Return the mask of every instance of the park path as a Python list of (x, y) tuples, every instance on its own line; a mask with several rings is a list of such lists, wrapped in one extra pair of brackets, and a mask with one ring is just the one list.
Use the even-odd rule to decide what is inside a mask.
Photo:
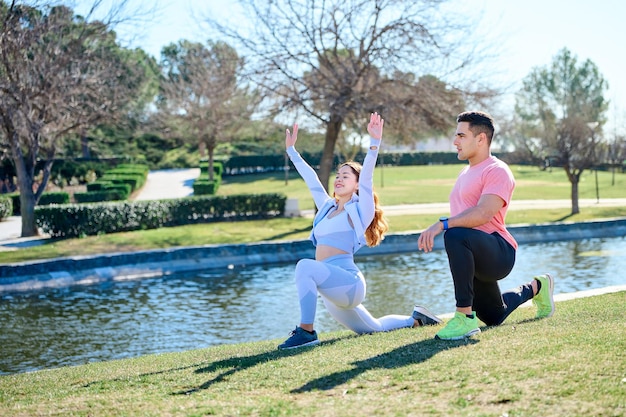
[[(193, 194), (193, 183), (200, 173), (199, 167), (190, 169), (182, 169), (160, 170), (149, 172), (146, 183), (138, 193), (134, 196), (134, 200), (150, 200), (187, 197)], [(11, 216), (0, 223), (0, 251), (2, 246), (24, 246), (33, 244), (45, 237), (25, 238), (20, 238), (21, 230), (21, 218), (17, 216)], [(425, 214), (434, 214), (443, 215), (449, 212), (448, 203), (431, 203), (427, 204), (418, 204), (391, 206), (383, 206), (386, 215), (389, 216), (420, 213)], [(568, 198), (564, 200), (512, 200), (510, 210), (523, 210), (545, 208), (566, 208), (571, 207), (571, 202)], [(607, 207), (626, 206), (626, 198), (614, 199), (604, 199), (579, 199), (579, 207)], [(313, 217), (313, 210), (301, 210), (301, 215), (308, 217)]]
[[(150, 200), (185, 197), (193, 194), (193, 183), (200, 173), (200, 168), (194, 168), (192, 169), (178, 169), (149, 171), (146, 182), (140, 191), (134, 196), (133, 200)], [(42, 236), (30, 238), (21, 238), (21, 217), (17, 216), (11, 216), (0, 223), (0, 250), (2, 250), (2, 246), (11, 247), (32, 245), (48, 237)]]
[(194, 168), (192, 169), (177, 169), (150, 171), (148, 174), (146, 183), (135, 197), (134, 200), (153, 200), (173, 198), (180, 198), (189, 196), (193, 194), (193, 184), (200, 174), (200, 168)]

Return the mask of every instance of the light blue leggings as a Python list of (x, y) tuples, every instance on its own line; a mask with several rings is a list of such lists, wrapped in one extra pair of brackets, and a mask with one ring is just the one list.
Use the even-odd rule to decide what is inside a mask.
[(331, 315), (340, 323), (349, 329), (359, 334), (393, 330), (401, 328), (412, 327), (414, 323), (412, 316), (394, 315), (388, 315), (377, 319), (372, 316), (362, 304), (366, 293), (366, 283), (362, 273), (355, 264), (351, 254), (332, 256), (322, 261), (310, 259), (302, 259), (297, 263), (295, 271), (296, 285), (300, 302), (302, 324), (313, 324), (315, 318), (318, 292)]

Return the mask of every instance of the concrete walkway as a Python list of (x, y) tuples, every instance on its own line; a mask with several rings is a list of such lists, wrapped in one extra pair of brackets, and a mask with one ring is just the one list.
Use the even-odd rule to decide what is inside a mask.
[[(187, 169), (158, 170), (149, 172), (146, 183), (134, 198), (134, 200), (154, 200), (186, 197), (193, 194), (193, 183), (200, 174), (199, 168)], [(46, 236), (27, 238), (21, 238), (21, 217), (17, 216), (11, 216), (0, 223), (0, 250), (2, 250), (2, 246), (17, 247), (24, 247), (39, 243), (43, 239), (49, 238)]]
[(135, 197), (134, 200), (151, 200), (180, 198), (193, 195), (193, 184), (200, 174), (200, 168), (184, 169), (160, 170), (149, 172), (146, 183)]
[[(429, 203), (427, 204), (397, 205), (398, 206), (383, 206), (384, 214), (389, 216), (409, 214), (439, 214), (444, 215), (449, 213), (449, 203)], [(509, 210), (523, 210), (549, 208), (571, 208), (571, 200), (512, 200)], [(626, 198), (620, 198), (618, 199), (600, 199), (599, 203), (596, 199), (579, 199), (579, 208), (590, 207), (615, 207), (626, 206)], [(301, 210), (302, 216), (312, 216), (314, 210)]]
[[(151, 171), (148, 175), (146, 183), (134, 198), (134, 200), (152, 200), (187, 197), (193, 194), (193, 183), (200, 174), (199, 168), (191, 169), (176, 169)], [(0, 251), (3, 247), (22, 247), (37, 244), (48, 237), (21, 238), (21, 218), (17, 216), (11, 216), (0, 223)], [(400, 205), (396, 206), (382, 206), (387, 216), (410, 214), (439, 214), (443, 215), (449, 212), (448, 203), (431, 203), (427, 204)], [(571, 200), (512, 200), (510, 210), (522, 210), (546, 208), (571, 208)], [(579, 199), (579, 207), (607, 207), (626, 206), (626, 198), (618, 199), (600, 199), (598, 203), (597, 199)], [(300, 214), (308, 218), (313, 216), (313, 210), (301, 210)]]

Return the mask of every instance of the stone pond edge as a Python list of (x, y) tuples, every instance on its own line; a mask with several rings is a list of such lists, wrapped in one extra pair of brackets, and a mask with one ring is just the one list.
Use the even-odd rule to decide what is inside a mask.
[[(82, 284), (92, 284), (109, 281), (138, 279), (184, 272), (206, 271), (217, 272), (223, 269), (237, 269), (250, 266), (289, 263), (293, 263), (302, 258), (314, 258), (314, 248), (309, 240), (220, 245), (207, 245), (150, 250), (125, 253), (114, 253), (60, 258), (0, 265), (0, 291), (25, 291)], [(626, 217), (582, 222), (566, 222), (526, 225), (513, 225), (508, 228), (521, 246), (525, 244), (626, 236)], [(372, 248), (366, 247), (358, 252), (357, 257), (372, 255), (402, 253), (416, 251), (419, 232), (388, 234), (379, 246)], [(443, 249), (442, 234), (435, 241), (435, 250)]]

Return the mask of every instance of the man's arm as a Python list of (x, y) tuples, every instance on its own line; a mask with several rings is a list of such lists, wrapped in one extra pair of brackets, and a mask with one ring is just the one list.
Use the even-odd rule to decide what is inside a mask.
[[(505, 202), (502, 198), (494, 194), (486, 194), (481, 196), (476, 206), (469, 208), (455, 216), (448, 218), (448, 228), (457, 227), (474, 228), (489, 222), (498, 212), (504, 206)], [(421, 233), (418, 239), (418, 249), (428, 252), (432, 251), (434, 244), (434, 238), (443, 231), (443, 226), (442, 222), (438, 221)]]
[(493, 218), (504, 205), (505, 201), (500, 197), (494, 194), (486, 194), (481, 196), (476, 206), (469, 208), (455, 216), (448, 219), (448, 227), (459, 227), (474, 228), (487, 223)]

